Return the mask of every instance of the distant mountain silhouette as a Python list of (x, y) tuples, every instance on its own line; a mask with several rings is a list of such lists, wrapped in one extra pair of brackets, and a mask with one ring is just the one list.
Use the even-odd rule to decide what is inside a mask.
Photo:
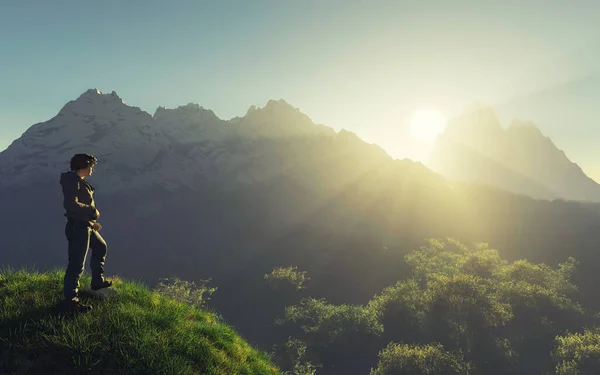
[(505, 130), (501, 126), (498, 119), (491, 109), (477, 105), (451, 121), (446, 130), (437, 141), (427, 164), (435, 171), (452, 180), (480, 183), (542, 199), (561, 199), (600, 202), (600, 185), (586, 175), (578, 165), (570, 161), (562, 150), (561, 150), (533, 124), (515, 120)]

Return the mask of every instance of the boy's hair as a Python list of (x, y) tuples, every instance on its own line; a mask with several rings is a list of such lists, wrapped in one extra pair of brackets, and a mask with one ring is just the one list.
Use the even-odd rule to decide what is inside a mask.
[(77, 154), (72, 157), (70, 161), (70, 165), (71, 171), (76, 171), (82, 169), (84, 169), (91, 165), (95, 165), (97, 163), (97, 159), (95, 156), (88, 154)]

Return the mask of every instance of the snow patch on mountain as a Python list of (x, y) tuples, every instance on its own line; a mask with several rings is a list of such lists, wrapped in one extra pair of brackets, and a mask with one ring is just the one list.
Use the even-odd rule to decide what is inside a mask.
[[(128, 189), (132, 184), (135, 175), (138, 183), (157, 183), (162, 186), (170, 186), (169, 179), (175, 170), (185, 170), (185, 163), (169, 152), (169, 143), (150, 115), (136, 107), (127, 106), (116, 93), (103, 94), (98, 90), (88, 90), (76, 100), (68, 102), (55, 117), (46, 122), (33, 125), (0, 156), (0, 185), (26, 185), (31, 182), (46, 179), (68, 169), (70, 157), (77, 153), (92, 153), (98, 157), (103, 176), (101, 182), (109, 190)], [(159, 168), (161, 164), (171, 168)]]
[(214, 112), (203, 107), (197, 104), (190, 103), (173, 109), (168, 109), (164, 107), (158, 107), (153, 116), (155, 122), (168, 139), (174, 142), (186, 144), (207, 141), (209, 140), (220, 141), (232, 134), (225, 126), (226, 122), (218, 118)]
[(312, 120), (305, 114), (282, 99), (278, 100), (269, 100), (267, 104), (262, 108), (251, 106), (244, 117), (228, 121), (231, 124), (237, 125), (239, 133), (243, 136), (249, 138), (280, 138), (299, 135), (334, 135), (336, 132), (332, 129), (322, 125), (314, 124)]

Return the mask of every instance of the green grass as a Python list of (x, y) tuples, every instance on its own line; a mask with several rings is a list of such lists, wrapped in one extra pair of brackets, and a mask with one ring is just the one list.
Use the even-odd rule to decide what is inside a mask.
[[(213, 314), (169, 299), (152, 291), (142, 284), (113, 278), (118, 295), (101, 300), (81, 297), (82, 301), (93, 305), (93, 310), (83, 314), (59, 314), (57, 305), (62, 298), (62, 282), (65, 271), (55, 270), (45, 273), (6, 269), (0, 271), (0, 373), (59, 374), (203, 374), (279, 374), (278, 370), (271, 364), (268, 356), (254, 349)], [(89, 285), (91, 279), (85, 273), (80, 285)]]

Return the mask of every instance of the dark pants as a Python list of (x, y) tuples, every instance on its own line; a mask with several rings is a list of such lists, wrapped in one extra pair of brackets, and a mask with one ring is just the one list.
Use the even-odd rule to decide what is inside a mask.
[(84, 271), (85, 260), (88, 252), (88, 248), (92, 248), (92, 253), (90, 265), (92, 272), (92, 285), (99, 284), (104, 281), (104, 264), (107, 251), (107, 247), (106, 243), (100, 234), (96, 231), (88, 227), (86, 222), (74, 220), (68, 220), (66, 225), (65, 232), (68, 242), (68, 264), (64, 279), (64, 299), (78, 302), (78, 295), (79, 281)]

